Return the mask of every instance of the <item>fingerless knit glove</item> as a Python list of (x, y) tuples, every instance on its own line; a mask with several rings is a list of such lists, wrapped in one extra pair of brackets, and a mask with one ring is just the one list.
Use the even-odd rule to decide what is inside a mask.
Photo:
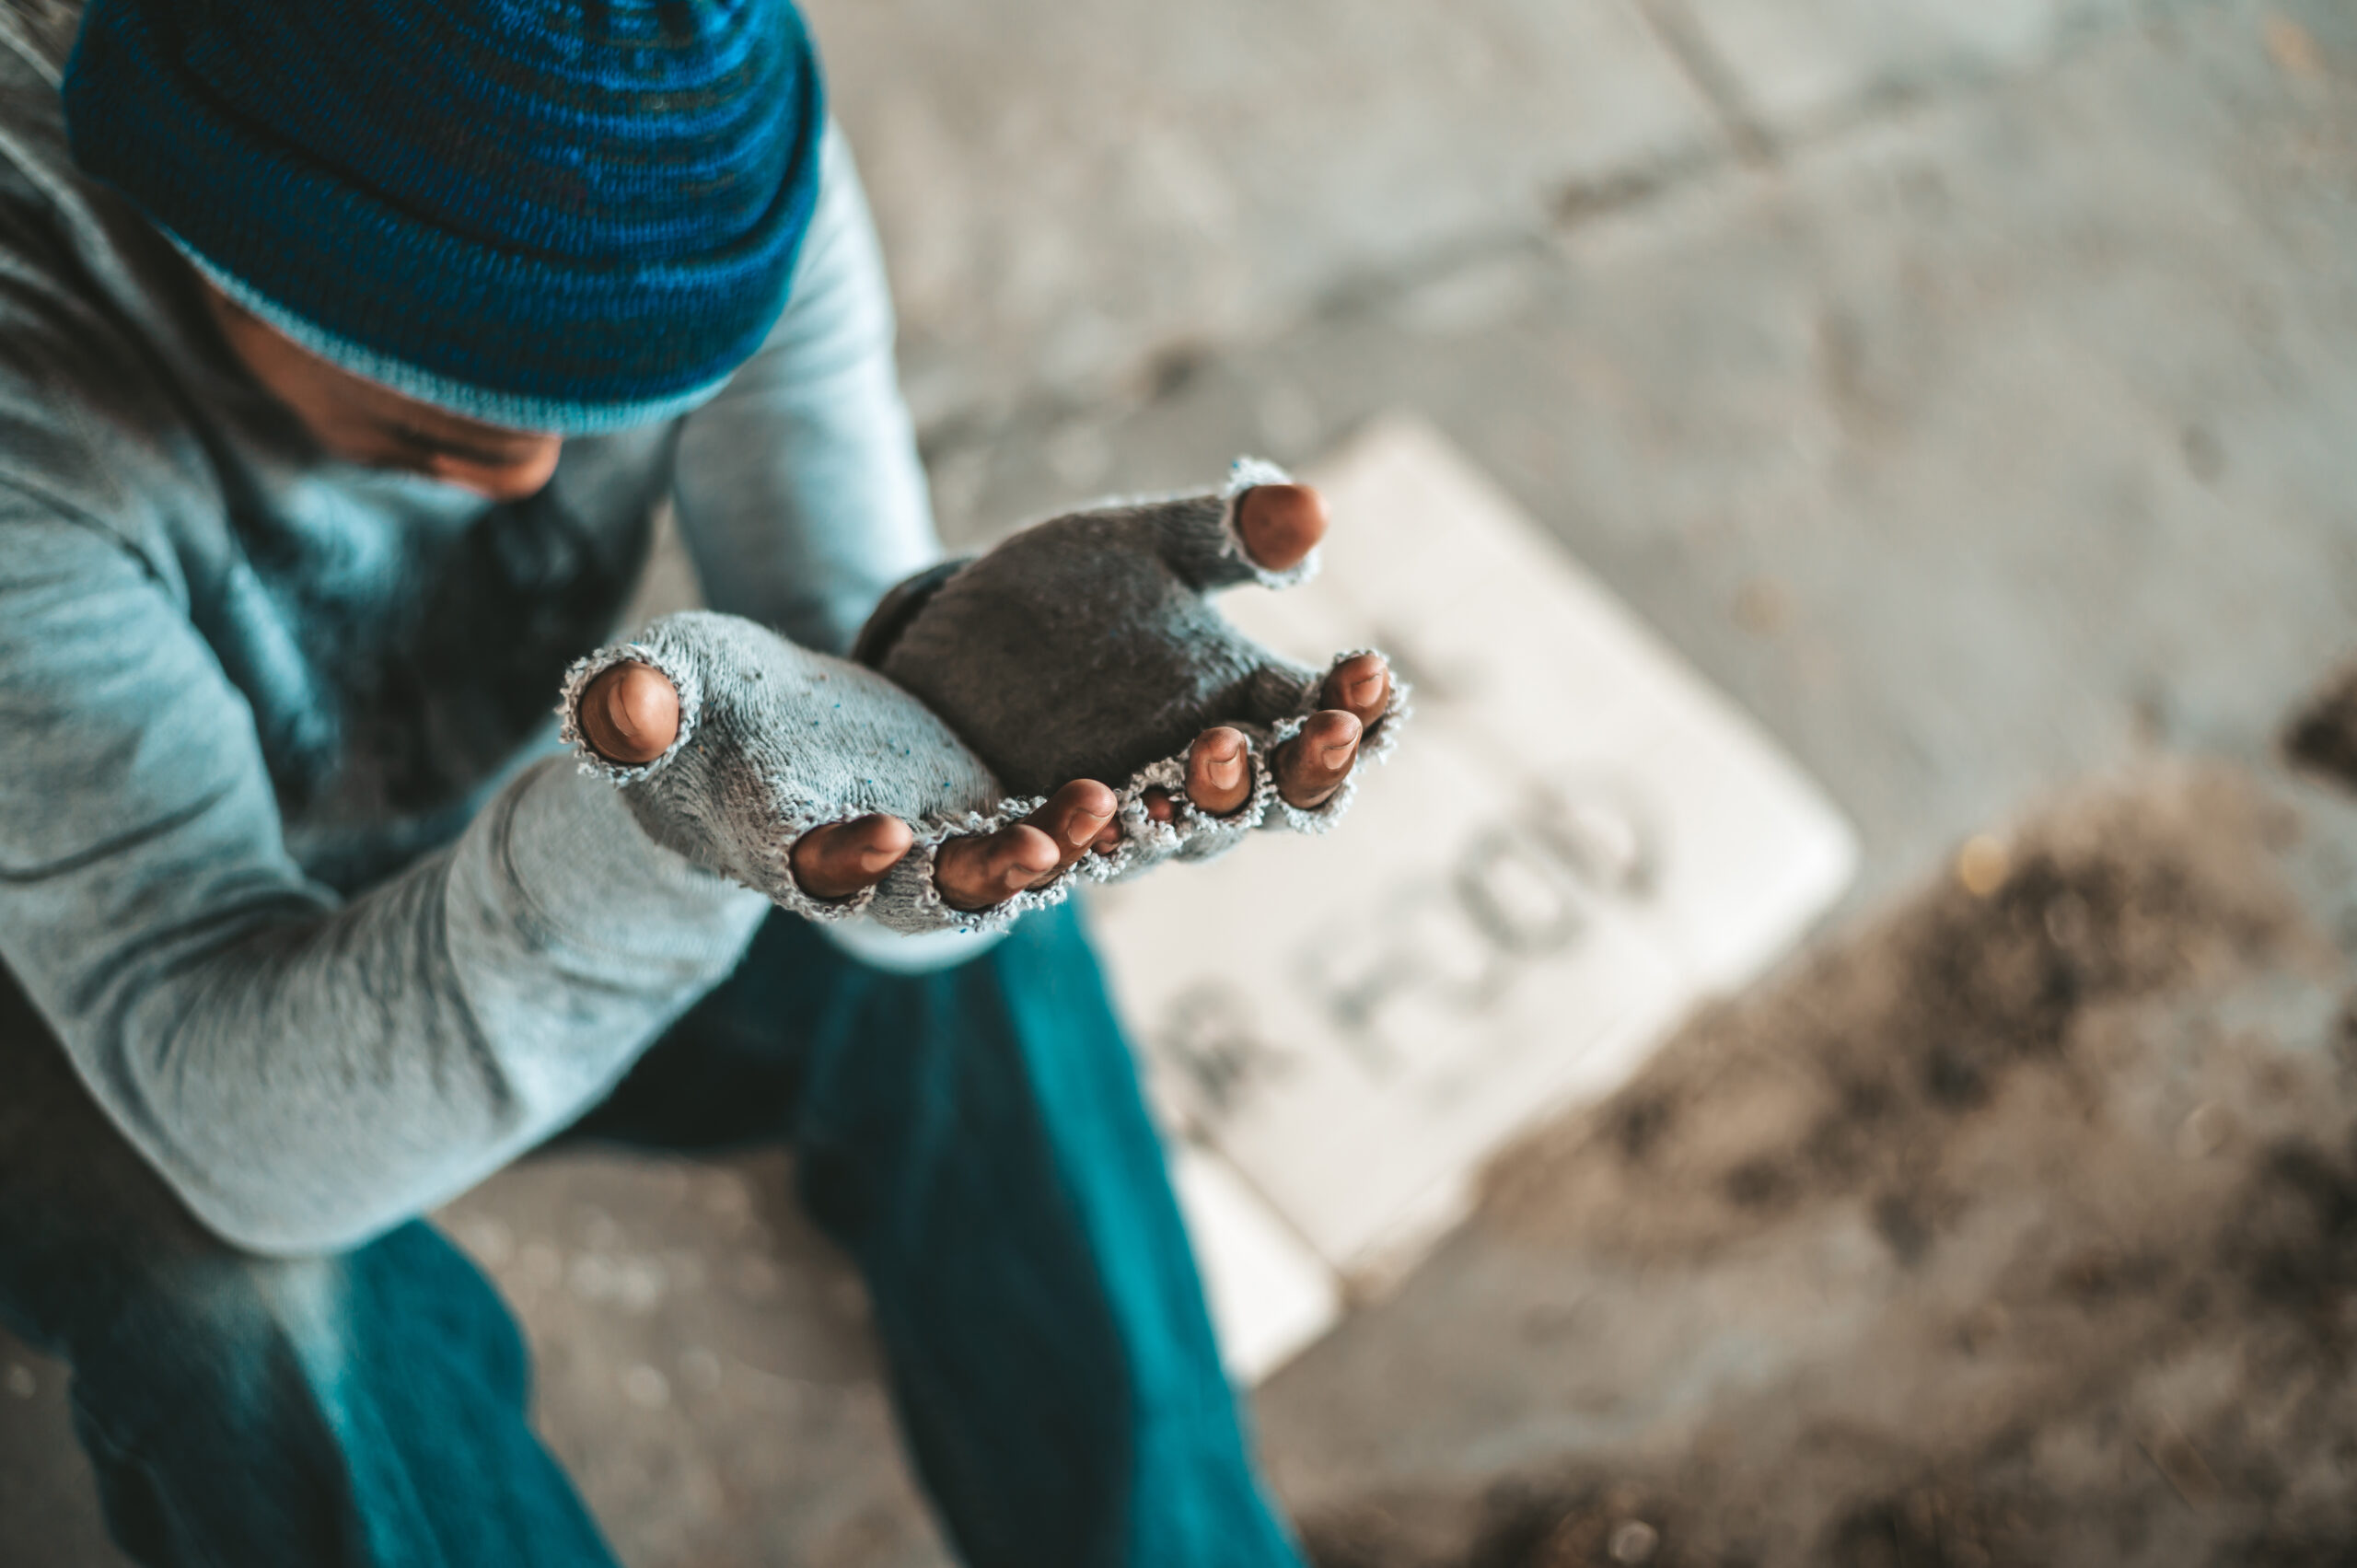
[[(1039, 899), (977, 914), (949, 908), (934, 883), (938, 844), (954, 835), (992, 830), (1031, 808), (1007, 799), (988, 769), (924, 706), (873, 670), (801, 647), (747, 619), (693, 610), (658, 620), (633, 642), (609, 646), (575, 663), (567, 675), (559, 709), (563, 734), (586, 770), (614, 780), (638, 822), (656, 842), (807, 917), (830, 921), (865, 912), (888, 928), (906, 932), (1004, 924)], [(584, 738), (577, 714), (581, 695), (592, 679), (618, 663), (649, 664), (670, 679), (679, 700), (679, 736), (665, 752), (643, 765), (621, 765), (598, 757)], [(876, 886), (842, 900), (821, 900), (802, 891), (789, 860), (794, 843), (811, 829), (872, 813), (898, 816), (915, 830), (914, 846)]]
[[(1284, 660), (1237, 632), (1209, 601), (1214, 591), (1252, 581), (1277, 589), (1306, 581), (1317, 569), (1316, 552), (1287, 571), (1270, 572), (1252, 562), (1237, 528), (1237, 505), (1248, 489), (1289, 479), (1272, 464), (1244, 459), (1219, 492), (1114, 503), (1046, 520), (1010, 536), (984, 555), (939, 566), (893, 589), (869, 621), (853, 653), (932, 708), (1016, 795), (1039, 797), (1077, 777), (1104, 782), (1120, 796), (1123, 843), (1109, 855), (1087, 857), (1074, 870), (1109, 881), (1168, 858), (1208, 859), (1260, 826), (1322, 833), (1341, 818), (1357, 786), (1356, 770), (1317, 808), (1294, 807), (1277, 793), (1274, 753), (1317, 711), (1326, 674)], [(1251, 796), (1236, 813), (1213, 818), (1183, 796), (1188, 747), (1205, 727), (1234, 726), (1250, 740)], [(1407, 688), (1394, 680), (1389, 704), (1364, 734), (1362, 761), (1387, 754), (1406, 716)], [(1168, 792), (1177, 808), (1172, 823), (1155, 822), (1143, 800), (1153, 788)]]

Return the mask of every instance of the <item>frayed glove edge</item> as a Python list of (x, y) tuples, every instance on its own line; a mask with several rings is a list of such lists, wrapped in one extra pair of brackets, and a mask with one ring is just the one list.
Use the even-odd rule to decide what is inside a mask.
[[(1386, 760), (1411, 713), (1409, 687), (1394, 679), (1386, 710), (1365, 732), (1355, 765), (1329, 799), (1315, 807), (1297, 807), (1283, 800), (1275, 777), (1274, 755), (1314, 714), (1322, 679), (1306, 686), (1299, 712), (1271, 726), (1235, 725), (1248, 737), (1252, 788), (1244, 805), (1224, 817), (1202, 812), (1185, 795), (1188, 752), (1161, 759), (1137, 771), (1115, 794), (1122, 840), (1109, 854), (1086, 854), (1047, 884), (1022, 891), (983, 911), (960, 911), (946, 902), (935, 879), (939, 846), (954, 837), (986, 834), (1023, 819), (1044, 804), (1044, 797), (1006, 801), (990, 814), (974, 812), (918, 825), (916, 843), (878, 886), (888, 890), (871, 912), (888, 928), (908, 931), (951, 928), (987, 932), (1004, 929), (1026, 912), (1062, 902), (1081, 882), (1112, 883), (1174, 858), (1201, 863), (1223, 854), (1262, 828), (1322, 834), (1338, 824), (1355, 795), (1363, 765)], [(1144, 798), (1157, 788), (1167, 795), (1174, 811), (1170, 823), (1153, 819)], [(1336, 656), (1329, 669), (1372, 650), (1354, 650)]]
[[(694, 733), (701, 708), (702, 684), (693, 668), (641, 642), (610, 645), (575, 661), (565, 672), (555, 711), (560, 720), (560, 741), (575, 752), (581, 772), (602, 777), (619, 785), (637, 783), (658, 772), (689, 743)], [(587, 685), (605, 671), (623, 663), (644, 663), (664, 675), (678, 693), (679, 731), (670, 746), (656, 758), (638, 765), (619, 764), (599, 755), (589, 745), (577, 718), (580, 699)]]

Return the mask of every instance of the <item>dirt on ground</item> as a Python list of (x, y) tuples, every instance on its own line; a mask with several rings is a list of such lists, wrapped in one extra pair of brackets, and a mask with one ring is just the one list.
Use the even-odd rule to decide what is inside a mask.
[(2285, 776), (2169, 762), (2063, 801), (2015, 832), (1966, 843), (1950, 874), (1771, 986), (1695, 1022), (1613, 1101), (1519, 1150), (1495, 1172), (1480, 1226), (1503, 1244), (1568, 1250), (1624, 1282), (1608, 1299), (1566, 1308), (1581, 1325), (1558, 1354), (1589, 1358), (1592, 1409), (1622, 1416), (1676, 1377), (1680, 1351), (1647, 1341), (1696, 1293), (1736, 1302), (1749, 1350), (1685, 1406), (1622, 1424), (1557, 1468), (1478, 1490), (1388, 1491), (1313, 1508), (1305, 1527), (1321, 1568), (1572, 1568), (1575, 1565), (1823, 1563), (1857, 1568), (2043, 1563), (2304, 1564), (2357, 1561), (2357, 1011), (2346, 1000), (2350, 806)]
[(2357, 665), (2344, 669), (2322, 686), (2303, 707), (2284, 731), (2282, 748), (2287, 762), (2357, 790)]

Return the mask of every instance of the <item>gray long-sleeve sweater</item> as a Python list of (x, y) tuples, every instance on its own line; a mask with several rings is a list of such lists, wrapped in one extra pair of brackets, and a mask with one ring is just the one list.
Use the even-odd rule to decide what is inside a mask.
[(511, 505), (327, 459), (219, 343), (185, 263), (135, 212), (73, 170), (60, 124), (55, 64), (0, 17), (0, 958), (38, 1006), (101, 1106), (199, 1217), (230, 1241), (264, 1252), (348, 1247), (468, 1186), (575, 1115), (675, 1016), (727, 972), (768, 906), (651, 843), (610, 787), (547, 752), (551, 705), (566, 663), (607, 637), (644, 562), (652, 509), (670, 495), (712, 604), (840, 650), (881, 591), (935, 555), (922, 480), (891, 367), (889, 309), (865, 203), (840, 139), (830, 135), (820, 202), (785, 315), (765, 347), (713, 402), (672, 424), (572, 442), (546, 491)]

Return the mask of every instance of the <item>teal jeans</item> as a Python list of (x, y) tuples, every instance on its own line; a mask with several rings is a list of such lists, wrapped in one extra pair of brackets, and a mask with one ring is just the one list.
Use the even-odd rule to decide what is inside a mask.
[[(957, 1551), (973, 1568), (1273, 1568), (1301, 1562), (1252, 1467), (1133, 1065), (1075, 916), (1068, 907), (1032, 917), (982, 958), (946, 972), (899, 977), (858, 964), (784, 914), (765, 924), (736, 975), (684, 1017), (568, 1137), (710, 1153), (782, 1139), (795, 1148), (802, 1201), (867, 1280), (911, 1454)], [(489, 1282), (431, 1225), (414, 1221), (347, 1255), (294, 1262), (234, 1253), (195, 1225), (106, 1125), (12, 986), (0, 998), (0, 1321), (74, 1368), (74, 1412), (117, 1541), (151, 1568), (589, 1568), (614, 1561), (575, 1491), (526, 1423), (528, 1364), (517, 1329)]]

